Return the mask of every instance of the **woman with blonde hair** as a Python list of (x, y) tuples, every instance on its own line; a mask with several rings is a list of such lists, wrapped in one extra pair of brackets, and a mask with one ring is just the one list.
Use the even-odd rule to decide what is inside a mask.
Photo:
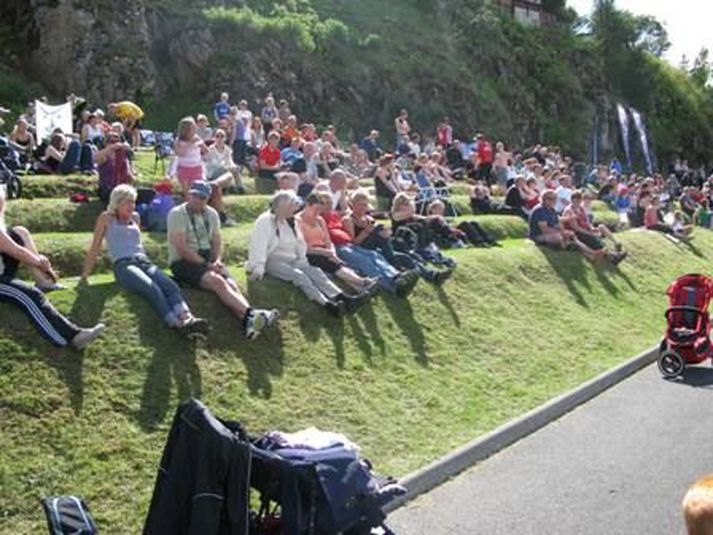
[(695, 482), (688, 490), (683, 500), (682, 505), (688, 535), (713, 535), (713, 474), (704, 477)]
[(107, 210), (98, 217), (95, 227), (92, 245), (87, 253), (80, 281), (86, 282), (95, 265), (105, 238), (116, 281), (122, 287), (147, 299), (161, 317), (170, 327), (178, 329), (181, 334), (188, 336), (206, 332), (208, 328), (207, 321), (193, 316), (176, 283), (149, 260), (142, 244), (139, 215), (135, 212), (136, 190), (128, 185), (119, 185), (111, 193)]

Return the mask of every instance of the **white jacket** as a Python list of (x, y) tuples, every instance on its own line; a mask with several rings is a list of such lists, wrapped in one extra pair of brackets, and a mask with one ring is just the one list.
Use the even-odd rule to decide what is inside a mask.
[[(269, 258), (281, 245), (285, 245), (284, 240), (284, 234), (279, 233), (275, 216), (270, 211), (266, 211), (259, 216), (257, 220), (251, 237), (246, 268), (248, 272), (262, 276), (265, 272), (265, 266)], [(294, 230), (296, 241), (296, 248), (294, 252), (296, 258), (300, 261), (306, 261), (306, 256), (307, 246), (298, 225), (294, 224)]]

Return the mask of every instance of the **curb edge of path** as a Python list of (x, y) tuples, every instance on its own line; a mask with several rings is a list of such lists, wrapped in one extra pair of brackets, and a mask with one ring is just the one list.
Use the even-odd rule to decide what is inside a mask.
[(596, 397), (608, 389), (655, 361), (658, 351), (658, 344), (624, 363), (545, 403), (525, 414), (504, 424), (492, 431), (460, 447), (441, 458), (399, 480), (408, 490), (406, 494), (390, 502), (384, 509), (385, 513), (390, 513), (421, 495), (439, 486), (478, 463), (562, 417), (580, 405)]

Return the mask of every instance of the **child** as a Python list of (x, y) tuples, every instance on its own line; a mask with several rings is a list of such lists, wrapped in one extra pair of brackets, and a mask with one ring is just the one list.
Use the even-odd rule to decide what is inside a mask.
[(676, 238), (683, 239), (688, 239), (693, 231), (693, 225), (687, 224), (681, 211), (676, 211), (674, 214), (674, 220), (672, 226), (673, 233)]

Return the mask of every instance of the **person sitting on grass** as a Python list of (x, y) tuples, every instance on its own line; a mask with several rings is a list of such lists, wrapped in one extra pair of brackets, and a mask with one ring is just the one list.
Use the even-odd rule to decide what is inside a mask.
[[(58, 277), (47, 257), (39, 253), (30, 233), (26, 228), (17, 226), (9, 228), (4, 224), (5, 198), (5, 187), (0, 187), (0, 302), (16, 306), (21, 309), (35, 325), (41, 334), (53, 344), (59, 347), (71, 346), (81, 350), (100, 335), (105, 327), (101, 322), (89, 329), (79, 328), (53, 307), (44, 294), (47, 290), (60, 289)], [(17, 272), (20, 265), (24, 266), (35, 281), (35, 287), (17, 278)]]
[(302, 204), (294, 191), (279, 191), (273, 195), (270, 209), (258, 217), (250, 242), (247, 268), (251, 281), (261, 280), (265, 274), (280, 280), (291, 283), (301, 290), (310, 300), (325, 308), (336, 317), (341, 317), (346, 311), (353, 311), (368, 300), (368, 295), (362, 292), (367, 289), (364, 284), (360, 289), (362, 295), (348, 296), (329, 279), (321, 267), (328, 267), (326, 262), (319, 266), (308, 261), (309, 247), (301, 232), (302, 226), (295, 219), (295, 213)]
[(80, 279), (80, 283), (85, 283), (95, 266), (104, 240), (106, 240), (116, 282), (122, 287), (145, 298), (169, 327), (178, 329), (182, 335), (190, 336), (197, 333), (206, 334), (209, 324), (204, 320), (193, 316), (176, 283), (151, 262), (147, 256), (142, 243), (139, 216), (135, 211), (137, 192), (131, 185), (118, 185), (111, 193), (107, 210), (100, 215), (96, 222), (92, 244), (86, 256)]
[(452, 227), (445, 218), (445, 203), (438, 199), (433, 201), (429, 204), (427, 212), (429, 217), (430, 226), (434, 234), (436, 242), (439, 247), (450, 248), (458, 248), (463, 246), (467, 243), (476, 247), (483, 247), (500, 246), (476, 221), (465, 221), (458, 223), (457, 227)]
[(369, 250), (375, 250), (381, 253), (388, 262), (399, 270), (414, 270), (424, 279), (435, 284), (441, 284), (452, 275), (453, 269), (441, 270), (435, 270), (428, 266), (421, 257), (408, 251), (395, 251), (391, 239), (391, 229), (376, 221), (370, 214), (373, 210), (369, 202), (369, 197), (365, 188), (354, 191), (350, 196), (349, 201), (350, 212), (341, 219), (345, 229), (352, 239), (354, 244)]
[(711, 229), (711, 222), (713, 214), (712, 213), (709, 206), (710, 206), (708, 198), (704, 198), (700, 201), (699, 205), (694, 214), (695, 225), (707, 229)]
[(74, 139), (68, 142), (62, 131), (58, 129), (52, 135), (44, 153), (39, 171), (52, 174), (56, 173), (64, 175), (81, 171), (86, 174), (92, 174), (94, 170), (93, 155), (92, 145), (88, 144), (81, 145), (78, 140)]
[[(622, 250), (623, 246), (614, 236), (612, 232), (604, 225), (593, 226), (587, 213), (584, 206), (584, 193), (578, 190), (573, 192), (570, 198), (570, 205), (565, 209), (561, 219), (563, 228), (574, 232), (578, 240), (594, 251), (604, 251), (608, 261), (615, 265), (619, 264), (628, 256), (627, 252)], [(604, 239), (608, 238), (613, 242), (615, 247), (614, 251), (606, 249)]]
[(264, 179), (275, 181), (277, 173), (281, 170), (282, 166), (281, 154), (279, 146), (280, 138), (280, 133), (274, 130), (268, 134), (268, 141), (266, 145), (260, 149), (259, 156), (259, 164), (258, 177)]
[(456, 267), (456, 261), (442, 254), (435, 242), (431, 221), (436, 220), (437, 216), (423, 216), (416, 213), (416, 206), (414, 201), (406, 192), (400, 192), (394, 199), (391, 211), (392, 228), (394, 235), (394, 239), (398, 245), (394, 247), (400, 251), (408, 251), (435, 265), (448, 267), (452, 269)]
[(28, 122), (25, 118), (21, 117), (17, 121), (12, 131), (9, 135), (10, 146), (19, 153), (23, 163), (29, 163), (36, 148), (36, 141), (32, 132), (30, 131)]
[(388, 212), (391, 208), (394, 198), (402, 189), (394, 168), (394, 154), (385, 154), (379, 158), (379, 162), (378, 167), (375, 173), (374, 182), (378, 209), (382, 211)]
[(214, 135), (213, 129), (210, 127), (210, 123), (206, 115), (200, 114), (196, 118), (196, 126), (197, 124), (196, 132), (199, 138), (207, 144), (212, 142)]
[(190, 186), (187, 202), (173, 208), (169, 213), (167, 222), (169, 261), (173, 275), (179, 283), (213, 292), (234, 315), (242, 319), (246, 338), (251, 341), (278, 318), (277, 310), (266, 310), (254, 309), (243, 295), (222, 261), (223, 244), (218, 213), (207, 204), (211, 194), (211, 185), (205, 181), (197, 181)]
[(105, 147), (97, 152), (94, 156), (99, 176), (98, 187), (98, 195), (102, 202), (107, 203), (113, 189), (122, 184), (132, 184), (135, 180), (129, 160), (130, 146), (126, 143), (122, 143), (118, 133), (111, 131), (106, 138), (106, 143)]
[(326, 223), (330, 239), (335, 248), (338, 257), (348, 266), (364, 277), (379, 279), (379, 284), (383, 290), (401, 297), (406, 297), (417, 284), (419, 276), (415, 270), (400, 272), (385, 259), (382, 254), (375, 250), (369, 250), (354, 244), (351, 235), (346, 231), (341, 215), (332, 209), (332, 199), (329, 191), (320, 190), (316, 192), (322, 202), (321, 209), (321, 214)]
[(674, 216), (674, 225), (666, 224), (661, 213), (660, 199), (658, 195), (647, 195), (648, 205), (644, 213), (644, 225), (646, 229), (655, 231), (670, 235), (678, 239), (688, 239), (693, 231), (693, 226), (684, 224), (682, 212), (677, 212)]
[(555, 205), (557, 201), (557, 194), (551, 190), (546, 190), (541, 196), (541, 204), (532, 211), (529, 220), (529, 238), (538, 245), (561, 249), (574, 248), (578, 250), (588, 259), (594, 260), (602, 257), (605, 253), (594, 251), (581, 242), (573, 231), (563, 228), (555, 209)]
[(230, 187), (234, 181), (238, 194), (245, 194), (240, 167), (234, 163), (231, 147), (226, 142), (227, 134), (223, 129), (219, 128), (215, 130), (214, 138), (214, 142), (209, 148), (205, 158), (205, 163), (206, 177), (209, 182), (217, 184), (222, 188)]
[(357, 292), (369, 291), (374, 285), (378, 284), (378, 280), (360, 276), (339, 259), (330, 238), (326, 223), (321, 216), (323, 204), (320, 195), (313, 193), (307, 197), (304, 209), (296, 218), (300, 229), (307, 245), (307, 259), (311, 265), (318, 267), (328, 274), (336, 276)]

